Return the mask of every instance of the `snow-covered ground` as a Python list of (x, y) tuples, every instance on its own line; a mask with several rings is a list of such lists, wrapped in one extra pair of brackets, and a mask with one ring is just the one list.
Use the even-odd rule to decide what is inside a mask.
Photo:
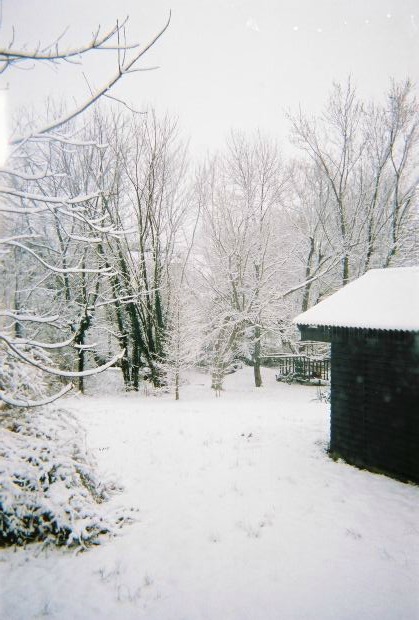
[(264, 388), (251, 388), (251, 370), (245, 369), (227, 378), (225, 391), (219, 399), (210, 391), (208, 377), (195, 372), (176, 403), (171, 396), (114, 394), (111, 371), (98, 379), (101, 396), (71, 397), (60, 404), (77, 415), (87, 432), (86, 438), (103, 472), (115, 474), (126, 490), (111, 500), (111, 504), (138, 507), (138, 522), (124, 528), (120, 536), (80, 554), (33, 545), (25, 549), (0, 551), (0, 620), (24, 620), (47, 617), (69, 620), (109, 619), (186, 620), (418, 620), (419, 616), (419, 488), (331, 461), (325, 453), (329, 431), (329, 407), (316, 399), (317, 388), (276, 384), (273, 371), (264, 371)]

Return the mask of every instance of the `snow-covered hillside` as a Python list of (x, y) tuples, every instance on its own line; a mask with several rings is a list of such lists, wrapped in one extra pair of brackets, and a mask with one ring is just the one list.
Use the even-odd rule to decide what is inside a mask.
[(416, 620), (419, 616), (419, 488), (331, 461), (326, 454), (329, 429), (329, 406), (316, 400), (317, 389), (275, 383), (273, 371), (264, 371), (264, 388), (252, 388), (251, 369), (244, 369), (226, 379), (226, 391), (217, 399), (209, 388), (208, 376), (192, 373), (178, 403), (167, 395), (113, 393), (111, 372), (95, 379), (98, 384), (86, 397), (72, 396), (59, 405), (76, 415), (86, 430), (86, 439), (103, 473), (115, 475), (126, 490), (112, 499), (110, 504), (139, 508), (137, 522), (122, 529), (120, 536), (81, 554), (33, 545), (25, 549), (0, 551), (0, 619), (5, 620), (27, 620), (44, 616), (64, 620), (117, 619), (178, 620)]

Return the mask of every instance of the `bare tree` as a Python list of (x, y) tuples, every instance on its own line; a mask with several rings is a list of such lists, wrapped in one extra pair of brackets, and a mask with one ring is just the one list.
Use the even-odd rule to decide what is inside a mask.
[(97, 298), (101, 305), (106, 303), (121, 350), (125, 352), (120, 362), (126, 388), (138, 390), (140, 373), (147, 375), (157, 385), (162, 382), (161, 365), (164, 361), (170, 294), (171, 263), (178, 253), (179, 236), (187, 205), (185, 190), (186, 153), (185, 146), (179, 137), (176, 122), (168, 117), (158, 118), (151, 109), (145, 116), (131, 113), (108, 115), (97, 115), (96, 121), (100, 126), (109, 147), (108, 162), (102, 172), (101, 181), (108, 189), (102, 204), (103, 215), (117, 233), (110, 231), (98, 248), (105, 263), (112, 270), (107, 298)]
[[(60, 50), (59, 40), (43, 48), (39, 45), (30, 50), (28, 46), (17, 49), (13, 42), (0, 48), (0, 71), (3, 75), (16, 66), (29, 60), (33, 63), (62, 63), (96, 50), (102, 53), (111, 50), (116, 57), (116, 71), (101, 88), (95, 91), (79, 106), (47, 120), (43, 123), (22, 128), (22, 122), (17, 125), (22, 131), (11, 139), (8, 164), (0, 169), (0, 214), (4, 235), (0, 241), (0, 253), (6, 267), (12, 253), (27, 257), (45, 274), (41, 277), (37, 276), (36, 283), (55, 291), (50, 281), (60, 281), (64, 291), (63, 301), (71, 302), (70, 282), (78, 278), (82, 297), (77, 303), (85, 308), (84, 314), (74, 327), (72, 337), (52, 343), (36, 336), (46, 327), (61, 331), (63, 327), (61, 317), (39, 309), (39, 304), (31, 308), (32, 300), (38, 293), (36, 285), (23, 292), (20, 283), (15, 288), (14, 300), (9, 298), (1, 313), (1, 346), (14, 364), (28, 364), (39, 371), (64, 378), (86, 376), (106, 369), (120, 358), (120, 354), (98, 368), (84, 370), (84, 336), (89, 316), (85, 310), (92, 305), (90, 296), (97, 296), (98, 286), (87, 280), (92, 276), (97, 283), (98, 277), (111, 279), (112, 270), (96, 247), (101, 247), (103, 234), (114, 231), (97, 211), (105, 198), (99, 187), (79, 187), (69, 161), (65, 162), (64, 170), (58, 172), (55, 163), (58, 159), (63, 163), (66, 151), (90, 148), (100, 149), (101, 145), (95, 141), (88, 143), (71, 133), (71, 123), (102, 97), (112, 97), (110, 90), (122, 78), (135, 70), (138, 63), (168, 27), (171, 18), (147, 46), (131, 45), (126, 42), (125, 31), (126, 21), (103, 34), (97, 31), (88, 43), (76, 49)], [(78, 349), (79, 369), (75, 371), (60, 369), (38, 359), (42, 352), (52, 349), (66, 348), (70, 343)], [(7, 404), (31, 405), (52, 400), (70, 389), (70, 384), (51, 397), (33, 400), (27, 396), (17, 396), (22, 385), (8, 383), (3, 374), (0, 389), (0, 399)], [(51, 231), (55, 228), (57, 247), (52, 247), (49, 242)], [(25, 309), (20, 302), (23, 293), (25, 295)], [(47, 150), (51, 157), (44, 158)]]
[(310, 120), (301, 112), (295, 117), (290, 117), (294, 142), (307, 153), (326, 181), (330, 189), (330, 208), (328, 212), (329, 226), (334, 228), (331, 241), (335, 246), (335, 252), (340, 253), (342, 262), (342, 283), (346, 284), (350, 279), (350, 250), (353, 243), (352, 234), (354, 229), (353, 224), (360, 206), (353, 197), (353, 179), (364, 150), (365, 144), (360, 129), (364, 107), (357, 97), (350, 78), (345, 87), (335, 83), (325, 111), (319, 121)]
[[(306, 273), (307, 283), (302, 300), (303, 310), (308, 307), (313, 282), (317, 281), (317, 297), (357, 277), (372, 267), (382, 267), (412, 259), (417, 250), (411, 233), (417, 207), (415, 194), (418, 180), (416, 171), (418, 151), (418, 106), (409, 81), (402, 84), (392, 83), (384, 104), (366, 103), (360, 101), (350, 79), (344, 87), (335, 83), (324, 113), (318, 119), (310, 119), (301, 112), (291, 118), (293, 142), (309, 156), (306, 162), (295, 165), (295, 205), (299, 205), (294, 212), (297, 216), (293, 221), (304, 238)], [(341, 262), (341, 277), (334, 281), (336, 260)], [(316, 275), (328, 266), (326, 279), (321, 282)]]
[(262, 340), (276, 323), (281, 294), (279, 268), (283, 261), (279, 240), (281, 203), (286, 178), (275, 144), (258, 134), (251, 139), (238, 132), (232, 132), (226, 154), (218, 157), (204, 172), (201, 183), (205, 190), (204, 212), (205, 262), (210, 267), (202, 272), (207, 286), (211, 291), (211, 323), (208, 330), (213, 336), (213, 387), (221, 387), (223, 376), (234, 357), (241, 357), (253, 366), (256, 387), (262, 386), (261, 368)]

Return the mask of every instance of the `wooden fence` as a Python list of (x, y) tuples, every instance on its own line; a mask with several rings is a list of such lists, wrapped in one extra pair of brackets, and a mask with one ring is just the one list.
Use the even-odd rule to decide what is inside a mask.
[(266, 357), (267, 365), (278, 368), (278, 375), (284, 377), (292, 377), (299, 378), (306, 380), (316, 379), (329, 381), (330, 377), (330, 359), (314, 359), (307, 356), (300, 356), (296, 355), (286, 356), (278, 355)]

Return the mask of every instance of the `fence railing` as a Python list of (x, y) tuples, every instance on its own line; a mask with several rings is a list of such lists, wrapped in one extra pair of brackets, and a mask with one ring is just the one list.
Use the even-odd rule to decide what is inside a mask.
[(330, 359), (314, 359), (307, 356), (300, 356), (296, 355), (286, 356), (278, 355), (278, 356), (269, 356), (269, 365), (278, 369), (278, 375), (282, 376), (297, 377), (307, 380), (316, 379), (329, 381), (330, 377)]

